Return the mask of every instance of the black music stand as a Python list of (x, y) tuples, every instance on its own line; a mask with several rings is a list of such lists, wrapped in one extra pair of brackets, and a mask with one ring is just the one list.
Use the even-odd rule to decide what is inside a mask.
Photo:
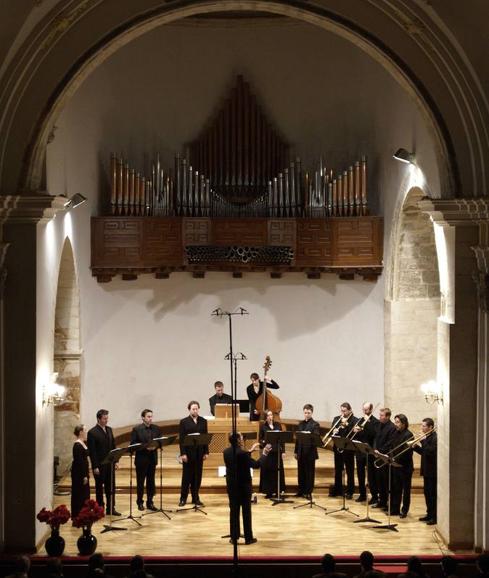
[[(367, 443), (355, 440), (351, 440), (355, 447), (356, 451), (361, 453), (366, 454), (366, 474), (368, 477), (368, 472), (369, 462), (370, 456), (375, 456), (375, 450)], [(377, 520), (369, 517), (369, 507), (368, 492), (369, 488), (368, 479), (367, 477), (366, 490), (367, 490), (366, 511), (366, 516), (358, 520), (355, 520), (354, 523), (361, 523), (366, 522), (379, 523), (381, 522)]]
[(142, 524), (137, 520), (141, 518), (141, 516), (137, 516), (137, 517), (133, 515), (132, 504), (133, 482), (132, 476), (133, 464), (133, 457), (136, 451), (144, 446), (142, 443), (135, 443), (127, 446), (126, 451), (130, 456), (130, 483), (129, 506), (129, 513), (126, 517), (120, 518), (120, 521), (126, 520), (130, 520), (142, 527)]
[[(306, 448), (315, 448), (323, 446), (322, 439), (320, 435), (316, 433), (307, 431), (296, 431), (295, 433), (296, 439), (301, 447)], [(304, 504), (299, 505), (292, 508), (296, 509), (309, 506), (311, 508), (316, 507), (321, 509), (326, 512), (328, 509), (319, 505), (314, 501), (312, 491), (309, 495), (308, 501)]]
[(169, 510), (163, 509), (163, 447), (173, 444), (173, 443), (178, 436), (175, 435), (171, 436), (163, 436), (156, 438), (145, 444), (145, 448), (155, 448), (159, 449), (159, 458), (160, 462), (159, 473), (159, 484), (160, 500), (159, 509), (148, 512), (146, 512), (142, 515), (162, 514), (171, 521), (171, 517), (167, 514), (173, 512), (173, 510)]
[(111, 531), (126, 531), (126, 528), (117, 527), (112, 525), (112, 520), (113, 516), (112, 514), (114, 507), (115, 486), (114, 479), (114, 470), (115, 464), (119, 461), (122, 456), (127, 453), (127, 448), (117, 448), (110, 451), (103, 460), (102, 465), (110, 465), (110, 478), (111, 494), (110, 498), (111, 502), (110, 507), (109, 524), (104, 524), (104, 528), (101, 532), (101, 534)]
[[(330, 512), (325, 512), (325, 516), (326, 515), (344, 511), (359, 518), (359, 515), (352, 511), (350, 509), (346, 504), (345, 489), (345, 464), (343, 464), (342, 471), (342, 507), (337, 509)], [(333, 436), (332, 439), (337, 450), (342, 453), (346, 450), (355, 451), (355, 447), (350, 439), (337, 436)]]
[[(191, 434), (187, 434), (184, 439), (182, 445), (184, 447), (197, 448), (200, 446), (204, 446), (209, 445), (212, 439), (212, 434), (204, 433), (195, 433)], [(183, 511), (188, 511), (192, 510), (207, 515), (207, 513), (200, 507), (196, 503), (192, 507), (188, 508), (178, 508), (176, 511), (177, 513)], [(196, 488), (197, 474), (197, 467), (195, 467), (194, 478), (194, 488)]]
[[(265, 443), (271, 445), (277, 452), (277, 498), (272, 498), (272, 506), (282, 503), (295, 503), (291, 500), (287, 500), (281, 496), (280, 479), (281, 450), (282, 444), (293, 442), (293, 432), (289, 431), (270, 430), (265, 432)], [(284, 479), (285, 477), (285, 469), (284, 471)]]
[[(384, 464), (387, 463), (389, 468), (388, 473), (388, 520), (387, 524), (383, 524), (378, 526), (374, 526), (375, 529), (384, 529), (396, 532), (400, 531), (397, 528), (398, 524), (391, 524), (391, 506), (392, 484), (392, 467), (403, 467), (399, 464), (397, 464), (393, 458), (389, 456), (377, 456), (384, 461)], [(385, 465), (380, 466), (385, 468)]]

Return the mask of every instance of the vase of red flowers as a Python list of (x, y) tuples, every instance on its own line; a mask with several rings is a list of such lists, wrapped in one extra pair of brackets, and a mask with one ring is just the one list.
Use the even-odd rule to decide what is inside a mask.
[(104, 510), (95, 500), (87, 499), (84, 504), (78, 515), (73, 518), (73, 526), (80, 528), (82, 528), (82, 535), (77, 539), (77, 544), (80, 555), (85, 556), (89, 556), (95, 552), (97, 545), (97, 539), (91, 532), (93, 524), (105, 516)]
[(51, 536), (45, 541), (45, 548), (48, 555), (52, 557), (58, 557), (62, 555), (65, 547), (65, 541), (60, 535), (59, 530), (61, 525), (65, 524), (70, 518), (70, 513), (65, 505), (60, 505), (51, 511), (44, 508), (38, 513), (37, 518), (40, 522), (48, 524), (51, 528)]

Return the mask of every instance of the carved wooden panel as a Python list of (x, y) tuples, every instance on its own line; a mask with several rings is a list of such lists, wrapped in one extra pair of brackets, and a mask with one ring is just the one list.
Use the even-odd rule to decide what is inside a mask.
[(158, 267), (170, 265), (181, 265), (183, 261), (182, 232), (182, 221), (178, 218), (146, 218), (145, 223), (143, 237), (143, 261), (145, 267)]
[(232, 219), (218, 218), (212, 220), (212, 244), (223, 246), (237, 245), (252, 246), (263, 246), (267, 244), (267, 219)]
[(296, 241), (296, 220), (293, 219), (268, 220), (268, 244), (274, 246), (289, 246), (295, 249)]
[(381, 225), (380, 220), (375, 218), (365, 219), (354, 218), (348, 219), (343, 219), (334, 220), (335, 238), (335, 254), (334, 258), (335, 264), (348, 265), (373, 265), (381, 262), (381, 248), (379, 244), (381, 229)]
[(183, 242), (184, 246), (195, 245), (209, 245), (211, 242), (211, 220), (204, 218), (189, 218), (183, 220)]
[(138, 218), (130, 219), (108, 218), (93, 219), (92, 238), (92, 265), (117, 267), (120, 266), (141, 266), (142, 233), (143, 225), (142, 220)]
[(297, 219), (297, 238), (296, 261), (296, 266), (327, 266), (331, 264), (332, 258), (331, 229), (327, 220), (313, 219)]

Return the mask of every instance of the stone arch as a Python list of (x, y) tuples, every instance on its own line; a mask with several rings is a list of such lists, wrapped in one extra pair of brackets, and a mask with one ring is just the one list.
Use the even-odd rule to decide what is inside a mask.
[(60, 261), (56, 299), (54, 337), (54, 371), (58, 373), (58, 382), (66, 387), (66, 399), (64, 403), (55, 407), (54, 416), (54, 456), (59, 459), (58, 471), (59, 475), (67, 471), (71, 462), (72, 435), (74, 427), (80, 420), (80, 365), (81, 361), (79, 288), (72, 245), (68, 236), (64, 243)]
[(413, 423), (417, 423), (423, 419), (426, 406), (419, 390), (421, 384), (437, 378), (437, 320), (440, 314), (440, 292), (438, 264), (433, 226), (429, 216), (420, 210), (418, 203), (425, 195), (420, 187), (415, 186), (408, 191), (399, 210), (393, 234), (392, 250), (385, 305), (385, 398), (386, 404), (405, 412)]
[[(377, 0), (350, 14), (346, 6), (335, 12), (300, 0), (292, 4), (284, 1), (192, 0), (186, 2), (166, 4), (144, 11), (143, 2), (126, 10), (124, 23), (119, 22), (117, 13), (97, 20), (101, 5), (89, 1), (80, 6), (69, 3), (49, 15), (38, 27), (17, 60), (26, 59), (25, 70), (18, 67), (19, 62), (11, 63), (9, 83), (12, 90), (1, 120), (9, 137), (7, 141), (20, 145), (0, 152), (2, 182), (5, 189), (38, 190), (42, 185), (43, 165), (45, 149), (54, 120), (70, 96), (89, 73), (120, 46), (156, 26), (198, 14), (228, 11), (259, 11), (291, 17), (316, 25), (346, 37), (379, 61), (415, 98), (432, 125), (437, 142), (441, 172), (445, 177), (441, 192), (443, 196), (461, 195), (463, 189), (475, 196), (484, 194), (488, 163), (484, 161), (489, 149), (488, 135), (483, 131), (486, 108), (479, 102), (482, 97), (476, 78), (464, 63), (464, 56), (443, 28), (420, 7), (395, 8), (382, 0)], [(83, 30), (83, 45), (73, 54), (67, 31), (76, 26)], [(57, 52), (64, 54), (63, 62), (53, 62)], [(419, 50), (425, 51), (422, 67), (419, 63)], [(43, 42), (37, 42), (43, 31), (49, 32)], [(90, 19), (98, 24), (90, 27)], [(455, 158), (460, 159), (459, 167)]]

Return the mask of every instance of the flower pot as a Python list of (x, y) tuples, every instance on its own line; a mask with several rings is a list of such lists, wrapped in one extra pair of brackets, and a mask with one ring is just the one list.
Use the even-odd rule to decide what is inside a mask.
[(95, 551), (97, 546), (97, 540), (95, 536), (91, 533), (91, 529), (85, 528), (82, 535), (77, 539), (77, 545), (80, 555), (84, 556), (88, 556), (92, 555)]
[(52, 529), (51, 536), (46, 540), (45, 544), (45, 548), (48, 556), (53, 557), (58, 557), (62, 555), (64, 551), (65, 545), (65, 540), (61, 537), (59, 533), (59, 529)]

